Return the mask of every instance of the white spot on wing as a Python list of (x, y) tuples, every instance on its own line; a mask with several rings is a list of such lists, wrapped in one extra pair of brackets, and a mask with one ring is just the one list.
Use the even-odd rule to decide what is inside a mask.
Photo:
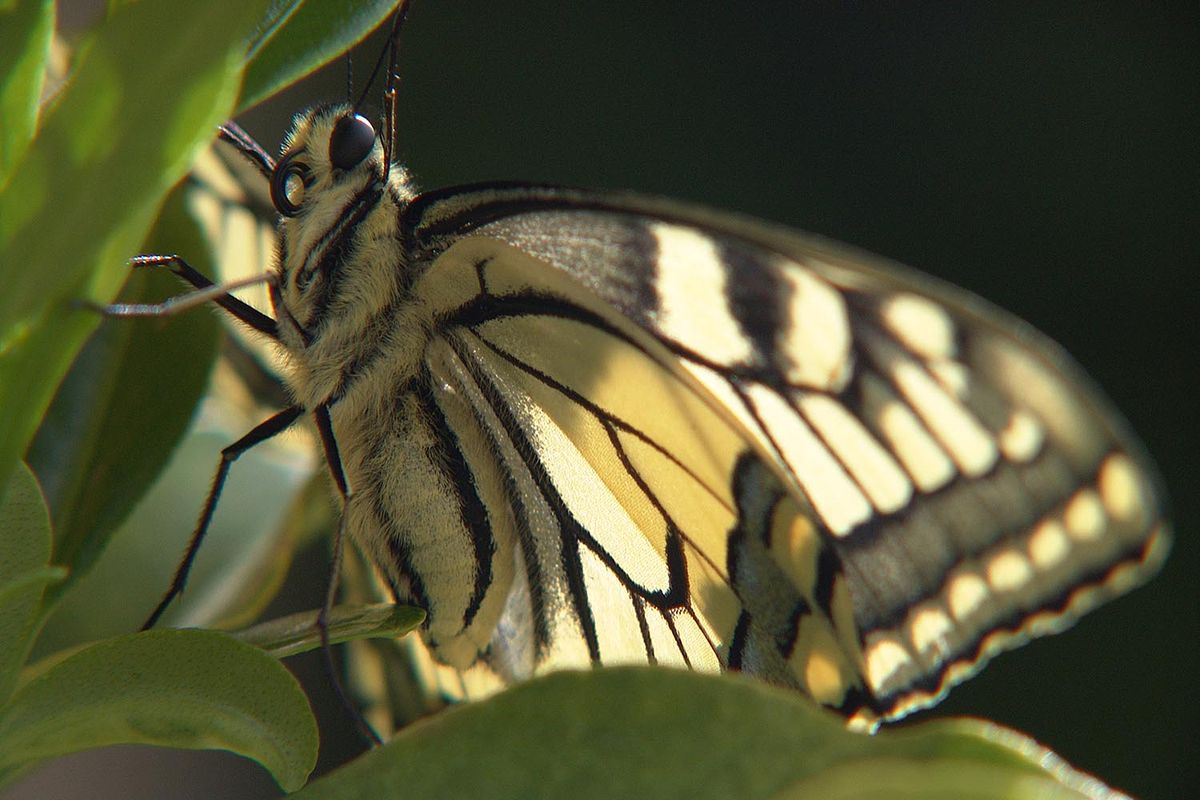
[(912, 670), (913, 664), (911, 656), (899, 642), (889, 637), (881, 637), (867, 647), (865, 655), (866, 673), (869, 684), (877, 691), (885, 691), (892, 679), (904, 672)]
[(1104, 507), (1114, 519), (1128, 522), (1138, 520), (1145, 512), (1147, 501), (1141, 480), (1129, 458), (1123, 454), (1114, 454), (1107, 458), (1100, 469), (1098, 483)]
[(890, 297), (882, 304), (881, 317), (887, 329), (910, 350), (928, 359), (948, 359), (955, 356), (954, 326), (950, 318), (941, 307), (925, 298), (911, 294), (898, 294)]
[(1018, 410), (1012, 413), (1005, 428), (998, 435), (999, 444), (1002, 452), (1007, 459), (1018, 463), (1030, 461), (1039, 453), (1045, 438), (1045, 432), (1035, 418), (1023, 411)]
[(1090, 489), (1084, 489), (1076, 493), (1068, 503), (1064, 513), (1064, 519), (1069, 534), (1075, 539), (1084, 541), (1097, 539), (1103, 532), (1106, 522), (1104, 508), (1096, 492)]
[(723, 365), (738, 365), (752, 362), (755, 356), (752, 343), (743, 333), (728, 304), (726, 268), (711, 237), (689, 228), (659, 223), (649, 226), (658, 246), (657, 285), (660, 306), (658, 323), (665, 336), (702, 354), (707, 359)]
[(779, 270), (780, 279), (790, 288), (786, 327), (776, 343), (785, 366), (785, 378), (793, 385), (836, 392), (843, 387), (850, 373), (850, 334), (843, 297), (836, 289), (807, 270), (795, 267)]
[(1030, 536), (1028, 544), (1029, 555), (1033, 563), (1038, 569), (1047, 570), (1062, 562), (1068, 554), (1070, 546), (1061, 524), (1054, 520), (1046, 520), (1038, 524)]
[(949, 579), (945, 592), (951, 613), (955, 619), (961, 623), (966, 622), (975, 612), (983, 607), (989, 594), (987, 585), (980, 576), (972, 572), (962, 572)]
[(934, 605), (927, 605), (915, 610), (909, 618), (909, 637), (916, 652), (924, 656), (941, 656), (947, 649), (948, 638), (953, 631), (953, 624), (944, 610)]
[(989, 559), (985, 568), (988, 582), (992, 589), (999, 593), (1012, 592), (1018, 590), (1031, 580), (1033, 575), (1029, 561), (1020, 553), (1014, 550), (1005, 550), (998, 553)]

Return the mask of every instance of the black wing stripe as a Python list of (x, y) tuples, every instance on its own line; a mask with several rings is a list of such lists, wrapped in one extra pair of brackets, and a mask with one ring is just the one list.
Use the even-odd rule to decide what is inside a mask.
[(504, 457), (504, 452), (517, 452), (516, 443), (507, 437), (499, 409), (494, 406), (479, 379), (477, 372), (471, 369), (471, 360), (462, 361), (460, 349), (455, 350), (467, 373), (461, 379), (469, 382), (474, 394), (480, 401), (469, 403), (479, 427), (493, 438), (504, 436), (504, 442), (493, 441), (493, 451), (498, 463), (506, 465), (508, 469), (501, 469), (507, 498), (512, 508), (516, 535), (521, 548), (533, 628), (532, 632), (535, 657), (541, 658), (551, 646), (552, 634), (551, 616), (556, 613), (547, 596), (547, 589), (552, 583), (550, 576), (543, 574), (543, 561), (535, 520), (538, 516), (535, 507), (540, 498), (532, 496), (529, 491), (530, 486), (537, 490), (532, 477), (524, 467), (524, 457), (519, 464), (514, 464)]
[[(726, 272), (727, 299), (730, 311), (745, 335), (753, 343), (759, 365), (772, 364), (772, 354), (779, 352), (777, 337), (790, 329), (786, 310), (790, 302), (791, 286), (775, 277), (777, 273), (764, 258), (732, 239), (715, 239), (714, 243)], [(756, 276), (757, 280), (746, 280), (749, 275)]]
[(737, 671), (743, 668), (751, 625), (751, 616), (743, 610), (739, 617), (729, 644), (726, 664), (728, 669)]
[(509, 351), (490, 337), (484, 329), (486, 323), (499, 319), (539, 317), (571, 320), (592, 326), (637, 350), (651, 360), (658, 360), (636, 341), (611, 326), (603, 319), (560, 298), (547, 298), (545, 303), (537, 296), (522, 295), (492, 299), (465, 306), (463, 311), (443, 320), (441, 324), (447, 327), (452, 325), (469, 327), (487, 347), (503, 359), (548, 387), (567, 397), (607, 425), (637, 438), (669, 460), (725, 508), (730, 507), (721, 494), (674, 454), (640, 429), (595, 403), (586, 396), (566, 385)]
[(631, 597), (638, 623), (641, 636), (646, 653), (647, 663), (653, 665), (658, 663), (648, 622), (646, 617), (645, 600), (633, 594)]
[(474, 549), (476, 568), (473, 589), (461, 622), (464, 628), (469, 626), (474, 619), (493, 580), (493, 560), (497, 547), (485, 505), (476, 488), (476, 482), (453, 429), (433, 395), (430, 375), (426, 372), (423, 381), (419, 384), (415, 395), (425, 417), (431, 424), (438, 446), (438, 458), (433, 460), (453, 487), (458, 501), (461, 524), (470, 534)]
[[(1080, 480), (1087, 480), (1086, 476), (1071, 476), (1069, 483), (1036, 478), (1064, 462), (1047, 451), (1031, 465), (1001, 465), (987, 475), (967, 481), (961, 477), (895, 513), (879, 516), (835, 542), (851, 581), (857, 620), (865, 630), (895, 627), (914, 604), (940, 596), (954, 567), (978, 560), (988, 552), (1023, 540), (1034, 523), (1060, 512)], [(1058, 483), (1063, 489), (1049, 493), (1046, 486)], [(898, 563), (907, 565), (903, 571), (888, 566)], [(993, 490), (999, 483), (1009, 484), (1006, 488)], [(1039, 494), (1029, 492), (1030, 486), (1039, 488)]]
[[(443, 329), (458, 325), (472, 327), (487, 321), (504, 317), (551, 316), (578, 321), (600, 329), (639, 349), (643, 349), (639, 343), (606, 319), (562, 297), (534, 291), (498, 296), (486, 295), (460, 307), (438, 321), (438, 327)], [(756, 365), (731, 366), (725, 363), (713, 360), (679, 342), (658, 335), (659, 342), (669, 351), (675, 355), (733, 379), (753, 380), (770, 384), (779, 383), (774, 371), (765, 367)]]

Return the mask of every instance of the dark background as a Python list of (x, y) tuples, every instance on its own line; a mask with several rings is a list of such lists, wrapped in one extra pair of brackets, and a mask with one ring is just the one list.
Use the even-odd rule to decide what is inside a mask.
[[(926, 715), (979, 715), (1022, 730), (1117, 788), (1148, 798), (1184, 797), (1200, 780), (1196, 762), (1198, 596), (1197, 424), (1195, 391), (1198, 236), (1200, 27), (1196, 4), (1094, 3), (1019, 5), (616, 2), (590, 3), (417, 0), (404, 37), (399, 152), (424, 187), (508, 178), (657, 193), (759, 216), (846, 241), (963, 285), (1032, 322), (1067, 348), (1123, 411), (1161, 467), (1178, 532), (1164, 572), (1144, 588), (1088, 616), (1069, 632), (1008, 653)], [(289, 112), (317, 100), (344, 99), (344, 67), (323, 84), (291, 89), (280, 102)], [(286, 121), (254, 114), (244, 123), (272, 150)], [(336, 741), (345, 726), (336, 711), (321, 711), (329, 757), (356, 745)], [(325, 576), (324, 556), (317, 555), (300, 607), (311, 607)], [(210, 776), (235, 759), (205, 753), (202, 770)], [(270, 796), (269, 778), (251, 773), (250, 797)], [(229, 777), (198, 793), (231, 796)], [(371, 45), (355, 67), (362, 74), (379, 50)], [(316, 670), (312, 688), (327, 695)]]

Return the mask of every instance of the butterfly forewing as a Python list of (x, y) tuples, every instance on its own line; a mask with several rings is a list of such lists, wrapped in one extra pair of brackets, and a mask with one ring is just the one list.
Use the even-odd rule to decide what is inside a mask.
[[(476, 266), (478, 288), (451, 333), (507, 415), (529, 426), (510, 450), (525, 466), (546, 471), (537, 489), (558, 519), (556, 556), (566, 577), (603, 562), (606, 580), (565, 582), (593, 661), (688, 660), (688, 647), (656, 647), (657, 620), (695, 617), (721, 662), (800, 689), (865, 720), (894, 717), (931, 702), (997, 652), (1033, 635), (1060, 628), (1098, 602), (1131, 586), (1155, 567), (1165, 540), (1149, 469), (1106, 404), (1057, 348), (1024, 325), (965, 293), (863, 255), (751, 222), (723, 219), (661, 203), (547, 190), (496, 187), (437, 193), (417, 201), (407, 213), (416, 258), (441, 253), (425, 277), (431, 282), (447, 262)], [(607, 649), (596, 642), (604, 626), (624, 626)], [(671, 543), (677, 535), (683, 555), (673, 575)], [(653, 552), (661, 560), (652, 571), (642, 564)]]

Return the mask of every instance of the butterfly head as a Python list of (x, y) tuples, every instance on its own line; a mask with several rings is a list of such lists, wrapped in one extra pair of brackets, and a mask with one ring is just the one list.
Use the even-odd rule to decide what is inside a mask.
[(406, 173), (399, 165), (387, 166), (384, 147), (372, 124), (348, 105), (320, 106), (298, 116), (283, 146), (283, 152), (271, 175), (271, 199), (280, 216), (280, 301), (304, 330), (306, 339), (316, 334), (324, 312), (354, 277), (347, 273), (363, 261), (352, 256), (364, 239), (386, 234), (387, 220), (396, 218), (395, 206), (411, 196)]
[(283, 154), (276, 165), (271, 180), (271, 197), (277, 211), (286, 219), (307, 218), (329, 208), (331, 203), (347, 199), (374, 181), (382, 181), (385, 177), (382, 146), (371, 123), (363, 116), (344, 106), (316, 108), (298, 116), (285, 142)]

